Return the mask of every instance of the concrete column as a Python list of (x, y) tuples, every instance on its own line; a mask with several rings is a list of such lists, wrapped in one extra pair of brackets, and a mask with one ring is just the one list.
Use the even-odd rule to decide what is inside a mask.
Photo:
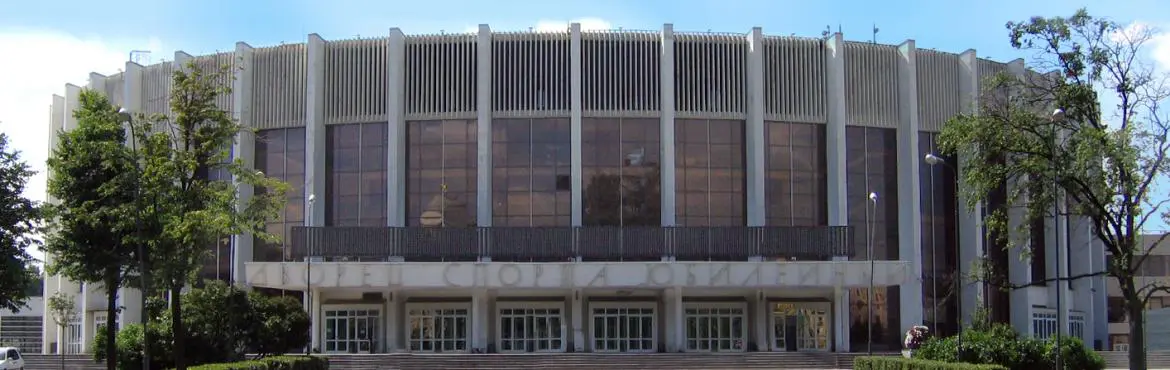
[(900, 286), (900, 308), (902, 329), (912, 325), (920, 325), (923, 321), (923, 305), (921, 249), (920, 171), (920, 156), (918, 144), (919, 132), (917, 94), (916, 63), (916, 49), (914, 40), (908, 40), (898, 47), (899, 57), (898, 69), (900, 77), (898, 81), (899, 123), (897, 130), (897, 150), (899, 254), (900, 259), (910, 262), (912, 280)]
[[(1103, 266), (1099, 265), (1093, 256), (1094, 246), (1091, 230), (1092, 225), (1089, 219), (1079, 215), (1069, 217), (1069, 253), (1072, 259), (1083, 262), (1070, 265), (1069, 276), (1075, 276), (1102, 271)], [(1081, 339), (1087, 346), (1091, 346), (1096, 338), (1094, 317), (1096, 312), (1093, 282), (1092, 278), (1084, 278), (1071, 281), (1071, 300), (1072, 306), (1084, 313), (1085, 320), (1084, 331)]]
[(407, 169), (406, 154), (407, 147), (406, 142), (407, 135), (405, 117), (405, 84), (405, 36), (399, 28), (391, 28), (389, 32), (387, 58), (388, 62), (387, 80), (388, 145), (387, 172), (388, 176), (387, 207), (388, 226), (395, 227), (401, 227), (406, 226), (406, 174)]
[(765, 180), (767, 175), (765, 162), (767, 141), (764, 126), (764, 60), (763, 35), (761, 27), (754, 27), (748, 35), (748, 53), (746, 63), (746, 71), (747, 95), (745, 135), (746, 163), (747, 167), (746, 178), (747, 226), (764, 226), (766, 221), (766, 203)]
[[(306, 128), (305, 199), (305, 226), (325, 226), (326, 195), (325, 182), (327, 175), (325, 171), (326, 132), (324, 112), (325, 78), (324, 69), (325, 65), (326, 41), (315, 33), (308, 35), (307, 50), (306, 106), (305, 117)], [(317, 198), (315, 204), (309, 204), (309, 197)]]
[(478, 290), (472, 294), (471, 308), (470, 349), (482, 353), (486, 353), (488, 342), (488, 336), (490, 321), (489, 305), (490, 301), (486, 290)]
[[(42, 354), (51, 354), (50, 348), (53, 342), (57, 340), (59, 331), (48, 307), (48, 298), (58, 292), (61, 276), (46, 274), (44, 282), (44, 298), (43, 317)], [(49, 126), (49, 138), (48, 142), (50, 153), (57, 147), (58, 133), (64, 128), (65, 102), (65, 97), (54, 94), (51, 100)], [(44, 261), (45, 265), (51, 264), (53, 259), (51, 254), (44, 254)], [(56, 198), (46, 195), (46, 203), (56, 203)]]
[[(1008, 254), (1008, 281), (1012, 284), (1027, 284), (1031, 279), (1031, 270), (1030, 263), (1023, 258), (1022, 251), (1029, 239), (1027, 235), (1020, 232), (1021, 227), (1026, 223), (1027, 211), (1025, 207), (1027, 203), (1027, 198), (1023, 197), (1016, 203), (1009, 205), (1007, 226), (1009, 230), (1008, 241), (1010, 246)], [(1010, 322), (1020, 333), (1031, 333), (1031, 303), (1029, 299), (1029, 289), (1014, 289), (1009, 292)], [(1008, 72), (1018, 78), (1025, 78), (1025, 65), (1021, 58), (1008, 63)], [(1013, 191), (1016, 183), (1008, 183), (1008, 195)]]
[(477, 43), (477, 143), (478, 158), (477, 165), (477, 226), (491, 226), (493, 213), (492, 182), (493, 163), (492, 152), (492, 36), (490, 28), (487, 24), (480, 24), (478, 28)]
[(568, 310), (571, 317), (571, 329), (573, 346), (571, 349), (575, 352), (586, 352), (590, 347), (587, 342), (587, 338), (585, 326), (589, 313), (584, 306), (585, 298), (583, 290), (576, 289), (572, 291), (568, 300), (569, 304)]
[(680, 352), (685, 351), (686, 345), (686, 339), (683, 294), (682, 288), (678, 287), (673, 287), (665, 290), (663, 295), (665, 312), (662, 316), (665, 322), (665, 336), (666, 352)]
[(675, 132), (674, 79), (674, 38), (673, 25), (668, 23), (663, 25), (661, 36), (660, 75), (660, 92), (661, 124), (660, 128), (661, 142), (661, 174), (660, 179), (662, 226), (676, 226), (676, 200)]
[(322, 327), (318, 324), (322, 321), (321, 298), (321, 289), (314, 288), (310, 304), (311, 310), (310, 314), (311, 322), (311, 347), (314, 353), (322, 349), (321, 342), (321, 335)]
[[(842, 33), (837, 33), (827, 39), (825, 53), (827, 117), (825, 150), (827, 173), (826, 189), (827, 199), (827, 212), (828, 224), (832, 226), (848, 226), (848, 206), (846, 174), (847, 163), (846, 158), (846, 129), (848, 120), (846, 98), (844, 60), (844, 42)], [(833, 329), (834, 346), (838, 352), (848, 352), (850, 347), (850, 320), (849, 289), (838, 287), (834, 289), (833, 314), (835, 321)], [(848, 256), (836, 256), (833, 261), (848, 261)]]
[[(1107, 277), (1099, 275), (1090, 279), (1092, 282), (1092, 288), (1083, 294), (1090, 294), (1094, 309), (1091, 314), (1086, 314), (1086, 319), (1092, 320), (1091, 324), (1094, 329), (1092, 338), (1095, 342), (1099, 341), (1100, 345), (1096, 350), (1108, 345), (1109, 332), (1108, 327), (1107, 313), (1108, 309)], [(1104, 245), (1093, 233), (1091, 227), (1084, 231), (1086, 239), (1091, 239), (1092, 248), (1090, 254), (1087, 258), (1093, 261), (1094, 271), (1101, 271), (1106, 268), (1105, 261), (1105, 249)]]
[[(123, 75), (122, 101), (123, 107), (134, 114), (144, 113), (145, 107), (145, 98), (143, 94), (143, 66), (128, 60), (125, 64)], [(131, 323), (143, 323), (142, 291), (138, 289), (122, 287), (119, 293), (120, 306), (125, 308), (118, 315), (120, 322), (124, 325)], [(116, 313), (106, 313), (112, 315)]]
[(93, 90), (103, 95), (112, 100), (115, 97), (109, 96), (106, 92), (106, 82), (107, 76), (92, 71), (89, 75), (87, 87), (88, 89)]
[(403, 326), (399, 319), (400, 315), (399, 304), (402, 299), (397, 292), (390, 291), (386, 293), (385, 310), (383, 317), (384, 326), (383, 330), (385, 347), (383, 352), (390, 353), (396, 352), (401, 346), (400, 339), (398, 335)]
[[(958, 203), (959, 255), (958, 272), (961, 279), (959, 299), (961, 325), (969, 325), (976, 310), (981, 307), (987, 298), (983, 296), (985, 284), (965, 278), (973, 269), (985, 256), (983, 245), (982, 203), (977, 204), (974, 208), (967, 208), (968, 199), (962, 191), (966, 186), (960, 174), (969, 158), (958, 158)], [(980, 78), (978, 74), (978, 61), (975, 50), (968, 50), (960, 54), (959, 86), (960, 92), (960, 108), (963, 113), (971, 114), (979, 112)]]
[[(245, 171), (255, 170), (255, 135), (251, 130), (255, 125), (252, 118), (252, 103), (254, 64), (253, 48), (244, 42), (237, 42), (235, 52), (236, 66), (233, 70), (232, 94), (233, 100), (232, 116), (243, 128), (238, 134), (232, 149), (232, 160), (240, 160)], [(254, 237), (250, 232), (232, 236), (231, 276), (232, 284), (243, 289), (251, 289), (246, 283), (245, 264), (254, 260)], [(241, 182), (239, 178), (232, 178), (237, 192), (237, 209), (243, 211), (254, 195), (254, 190), (251, 185)]]
[(771, 343), (769, 340), (769, 334), (772, 329), (769, 324), (770, 310), (766, 295), (763, 290), (757, 289), (752, 298), (749, 302), (753, 316), (749, 322), (753, 323), (754, 330), (749, 330), (749, 332), (754, 332), (754, 339), (757, 351), (765, 352), (771, 350)]
[(571, 157), (571, 218), (572, 226), (581, 226), (583, 217), (583, 180), (582, 157), (582, 62), (581, 58), (582, 46), (581, 28), (579, 23), (571, 23), (570, 28), (570, 111)]

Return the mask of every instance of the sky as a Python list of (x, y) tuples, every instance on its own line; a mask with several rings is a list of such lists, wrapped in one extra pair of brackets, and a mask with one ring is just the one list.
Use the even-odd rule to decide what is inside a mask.
[[(1093, 15), (1170, 31), (1170, 7), (1162, 0), (1059, 1), (1055, 0), (835, 0), (806, 1), (780, 0), (639, 0), (539, 1), (517, 0), (475, 1), (438, 0), (416, 1), (301, 0), (197, 1), (117, 0), (0, 1), (0, 131), (9, 135), (15, 148), (38, 174), (30, 181), (26, 194), (34, 200), (44, 200), (50, 102), (53, 94), (63, 95), (66, 82), (84, 86), (90, 72), (118, 73), (132, 50), (150, 50), (142, 65), (173, 59), (176, 49), (194, 55), (233, 50), (238, 40), (257, 47), (304, 42), (308, 34), (317, 33), (327, 40), (383, 36), (394, 26), (408, 33), (466, 32), (485, 22), (498, 31), (563, 30), (569, 22), (578, 22), (586, 29), (619, 29), (660, 30), (664, 23), (672, 23), (676, 31), (747, 32), (758, 25), (766, 34), (818, 37), (827, 27), (844, 32), (845, 39), (895, 44), (914, 38), (918, 48), (957, 52), (975, 48), (979, 57), (1004, 61), (1030, 56), (1010, 48), (1005, 22), (1037, 16), (1065, 16), (1084, 6)], [(1170, 71), (1170, 33), (1162, 33), (1151, 43), (1148, 58)], [(1161, 222), (1155, 228), (1168, 229)]]

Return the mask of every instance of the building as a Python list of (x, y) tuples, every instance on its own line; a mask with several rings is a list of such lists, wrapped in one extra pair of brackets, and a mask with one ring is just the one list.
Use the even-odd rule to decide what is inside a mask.
[(18, 348), (23, 353), (39, 353), (43, 351), (42, 345), (45, 299), (39, 296), (33, 296), (28, 298), (24, 308), (16, 312), (0, 309), (0, 347), (10, 346)]
[[(953, 160), (929, 166), (922, 158), (934, 150), (938, 131), (948, 118), (975, 106), (980, 78), (1000, 72), (1026, 74), (1022, 60), (1005, 63), (976, 58), (975, 50), (954, 54), (916, 48), (912, 40), (896, 46), (844, 41), (840, 33), (823, 39), (765, 36), (758, 27), (746, 34), (675, 32), (670, 24), (659, 31), (582, 31), (577, 24), (557, 33), (493, 32), (484, 24), (477, 33), (408, 36), (393, 28), (387, 37), (328, 41), (313, 33), (305, 43), (261, 48), (238, 42), (234, 51), (196, 57), (177, 52), (175, 62), (144, 66), (128, 62), (124, 73), (91, 76), (89, 84), (131, 111), (166, 114), (170, 72), (193, 60), (202, 68), (232, 63), (235, 78), (220, 105), (259, 133), (239, 139), (232, 152), (256, 169), (295, 185), (284, 214), (268, 228), (285, 242), (265, 245), (247, 234), (233, 237), (230, 253), (211, 265), (229, 265), (232, 281), (251, 287), (303, 293), (314, 320), (313, 347), (325, 352), (608, 351), (867, 351), (897, 349), (908, 326), (924, 323), (946, 334), (985, 301), (998, 319), (1029, 332), (1044, 325), (1051, 297), (1075, 297), (1061, 310), (1080, 320), (1078, 334), (1091, 341), (1107, 332), (1085, 322), (1104, 315), (1104, 298), (1079, 285), (1050, 293), (1041, 286), (995, 295), (975, 283), (955, 284), (955, 277), (984, 253), (979, 212), (957, 208)], [(67, 85), (65, 96), (54, 96), (52, 127), (70, 129), (79, 86)], [(137, 322), (136, 293), (126, 292), (122, 322)], [(1012, 279), (1031, 277), (1029, 264), (1009, 263)], [(991, 253), (992, 260), (1007, 268), (1009, 253)], [(86, 303), (86, 323), (101, 311)], [(93, 293), (62, 280), (59, 288)]]
[[(1130, 330), (1128, 316), (1120, 286), (1115, 279), (1110, 278), (1107, 285), (1108, 297), (1107, 315), (1108, 325), (1108, 348), (1119, 351), (1128, 350)], [(1170, 260), (1170, 244), (1164, 241), (1155, 246), (1164, 235), (1158, 234), (1142, 235), (1144, 250), (1150, 250), (1149, 255), (1136, 274), (1139, 286), (1149, 286), (1156, 283), (1163, 283), (1170, 274), (1168, 267)], [(1147, 345), (1150, 350), (1170, 350), (1170, 329), (1161, 318), (1170, 315), (1170, 295), (1166, 292), (1158, 291), (1153, 293), (1147, 304)]]

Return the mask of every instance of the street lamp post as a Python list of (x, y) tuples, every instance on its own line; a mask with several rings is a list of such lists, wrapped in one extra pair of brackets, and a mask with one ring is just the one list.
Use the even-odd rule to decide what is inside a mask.
[[(961, 240), (956, 226), (955, 239), (955, 251), (956, 267), (955, 278), (952, 283), (952, 289), (957, 291), (955, 297), (958, 325), (957, 323), (956, 343), (956, 359), (960, 358), (961, 350), (961, 335), (957, 335), (962, 332), (963, 326), (961, 321), (962, 313), (962, 301), (963, 289), (965, 284), (962, 273)], [(959, 214), (961, 206), (958, 195), (959, 191), (958, 186), (958, 172), (956, 168), (942, 158), (932, 153), (925, 154), (924, 160), (927, 164), (932, 166), (941, 165), (946, 167), (956, 174), (955, 211), (955, 219), (957, 224), (959, 218)], [(936, 294), (935, 298), (936, 322), (937, 320), (937, 308), (938, 306)], [(932, 249), (936, 247), (932, 241)], [(937, 265), (932, 268), (937, 269)]]
[[(871, 192), (868, 197), (867, 208), (866, 228), (867, 234), (867, 256), (869, 260), (869, 288), (867, 291), (867, 309), (868, 313), (867, 326), (867, 351), (868, 355), (872, 355), (874, 315), (873, 309), (874, 303), (874, 276), (873, 236), (875, 232), (874, 218), (876, 217), (876, 209), (878, 196), (876, 192)], [(870, 213), (872, 208), (872, 214)]]
[[(306, 310), (309, 314), (311, 321), (315, 319), (312, 315), (313, 311), (313, 301), (311, 283), (311, 264), (313, 251), (312, 244), (312, 239), (310, 236), (310, 230), (307, 229), (305, 234), (307, 251), (306, 256)], [(307, 215), (306, 220), (312, 220), (313, 214), (313, 208), (315, 201), (315, 194), (309, 194), (307, 201)], [(305, 348), (306, 355), (311, 354), (313, 344), (310, 338), (310, 342)], [(317, 323), (313, 323), (309, 326), (316, 331), (315, 324)], [(312, 332), (309, 337), (312, 338)]]
[(1061, 226), (1061, 205), (1065, 199), (1060, 196), (1060, 188), (1057, 176), (1055, 176), (1056, 166), (1057, 145), (1059, 145), (1057, 123), (1065, 118), (1065, 112), (1058, 108), (1051, 113), (1052, 133), (1052, 140), (1051, 155), (1054, 162), (1050, 164), (1054, 173), (1052, 180), (1053, 184), (1053, 227), (1055, 236), (1056, 282), (1057, 288), (1056, 301), (1057, 321), (1056, 325), (1055, 368), (1062, 369), (1062, 357), (1060, 341), (1064, 331), (1065, 321), (1062, 298), (1065, 292), (1064, 282), (1061, 275), (1061, 268), (1068, 265), (1062, 259), (1062, 253), (1063, 246), (1061, 240), (1067, 236)]
[[(144, 370), (150, 370), (150, 335), (147, 329), (149, 312), (148, 307), (148, 288), (149, 281), (145, 253), (145, 246), (142, 237), (142, 207), (134, 207), (137, 209), (135, 213), (135, 232), (139, 239), (137, 244), (140, 286), (140, 323), (143, 328), (143, 343), (142, 364)], [(142, 178), (143, 170), (137, 157), (136, 132), (132, 119), (132, 114), (123, 107), (118, 110), (119, 116), (128, 127), (130, 132), (131, 151), (136, 154), (135, 159), (135, 168), (138, 172), (138, 179)], [(141, 197), (141, 183), (135, 189), (135, 200), (139, 201)]]

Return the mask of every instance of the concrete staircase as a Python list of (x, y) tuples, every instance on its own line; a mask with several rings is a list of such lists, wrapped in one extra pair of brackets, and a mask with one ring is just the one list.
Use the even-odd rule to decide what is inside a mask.
[[(1116, 351), (1100, 351), (1098, 352), (1105, 360), (1107, 369), (1129, 369), (1128, 352)], [(1149, 369), (1170, 369), (1170, 351), (1149, 351), (1147, 354), (1147, 364)]]
[(412, 370), (437, 369), (452, 370), (475, 369), (627, 369), (851, 369), (853, 360), (858, 354), (814, 353), (746, 353), (626, 354), (577, 353), (572, 354), (559, 353), (555, 354), (386, 354), (364, 355), (329, 355), (331, 370)]
[(85, 354), (76, 354), (64, 355), (64, 365), (62, 365), (62, 357), (59, 355), (23, 354), (26, 370), (53, 370), (57, 369), (76, 370), (105, 370), (105, 363), (99, 363), (94, 361), (91, 355)]

